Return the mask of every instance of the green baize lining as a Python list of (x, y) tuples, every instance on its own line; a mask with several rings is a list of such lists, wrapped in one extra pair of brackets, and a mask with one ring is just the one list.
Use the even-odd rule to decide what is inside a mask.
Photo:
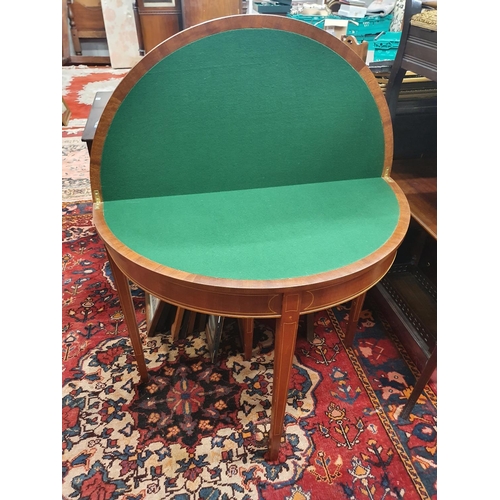
[(185, 272), (220, 278), (250, 280), (284, 279), (311, 275), (340, 268), (367, 256), (386, 242), (395, 229), (399, 214), (398, 203), (390, 187), (382, 178), (367, 179), (207, 193), (104, 202), (104, 211), (106, 222), (116, 237), (133, 250), (155, 262)]

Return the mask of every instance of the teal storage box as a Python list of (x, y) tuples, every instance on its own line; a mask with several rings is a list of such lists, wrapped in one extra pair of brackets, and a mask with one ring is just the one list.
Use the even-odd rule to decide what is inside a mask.
[(383, 17), (377, 16), (366, 16), (363, 18), (351, 18), (337, 15), (321, 16), (307, 16), (299, 14), (287, 14), (287, 16), (297, 20), (300, 20), (316, 26), (321, 29), (324, 29), (324, 23), (325, 19), (345, 20), (349, 21), (346, 34), (355, 36), (359, 42), (366, 36), (375, 36), (381, 33), (389, 31), (393, 16), (393, 13)]
[[(377, 35), (384, 32), (389, 32), (390, 26), (392, 21), (393, 15), (392, 14), (383, 17), (375, 16), (377, 17), (366, 16), (363, 18), (350, 19), (348, 27), (347, 35), (352, 35), (357, 37), (362, 37), (368, 35)], [(358, 22), (358, 25), (354, 24)]]
[(382, 35), (373, 41), (374, 55), (374, 61), (379, 62), (377, 61), (393, 60), (395, 59), (399, 45), (401, 37), (401, 32), (387, 32)]
[(288, 14), (291, 8), (291, 4), (285, 4), (277, 2), (254, 2), (254, 6), (259, 13), (267, 13), (284, 14)]
[(345, 20), (349, 21), (347, 27), (346, 35), (355, 37), (358, 43), (365, 41), (368, 43), (368, 51), (373, 51), (374, 55), (374, 61), (394, 60), (399, 46), (401, 36), (401, 32), (389, 32), (390, 26), (393, 17), (393, 13), (383, 17), (377, 16), (373, 17), (367, 15), (363, 18), (350, 18), (342, 16), (333, 15), (325, 16), (306, 16), (298, 14), (288, 14), (287, 17), (309, 23), (323, 30), (326, 19), (330, 19)]

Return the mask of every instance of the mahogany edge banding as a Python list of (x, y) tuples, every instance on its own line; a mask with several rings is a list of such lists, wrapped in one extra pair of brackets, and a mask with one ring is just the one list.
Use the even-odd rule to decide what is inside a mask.
[(172, 280), (184, 283), (188, 282), (203, 287), (211, 287), (215, 289), (267, 291), (272, 290), (276, 292), (307, 288), (323, 285), (325, 282), (334, 281), (338, 282), (345, 278), (349, 279), (371, 267), (398, 248), (410, 222), (410, 207), (400, 187), (389, 176), (383, 179), (390, 185), (396, 196), (400, 211), (399, 219), (395, 229), (390, 238), (376, 251), (353, 263), (337, 269), (309, 276), (292, 278), (268, 280), (241, 280), (211, 277), (189, 273), (175, 269), (156, 263), (137, 253), (121, 242), (112, 232), (105, 222), (101, 203), (95, 203), (93, 213), (94, 224), (100, 236), (107, 246), (119, 254), (126, 255), (128, 260), (145, 269), (162, 275)]

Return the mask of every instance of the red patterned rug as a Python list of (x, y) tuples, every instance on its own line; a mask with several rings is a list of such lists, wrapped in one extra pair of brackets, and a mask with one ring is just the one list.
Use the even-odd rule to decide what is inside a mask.
[(90, 160), (86, 144), (82, 141), (81, 137), (93, 103), (96, 92), (101, 91), (113, 91), (129, 70), (116, 70), (109, 67), (90, 67), (81, 65), (62, 67), (62, 94), (71, 112), (70, 120), (67, 126), (62, 126), (62, 202), (78, 202), (91, 200), (89, 173), (89, 164)]
[(315, 314), (315, 340), (310, 344), (302, 334), (298, 339), (286, 413), (286, 437), (282, 449), (287, 460), (277, 465), (266, 462), (264, 456), (269, 425), (273, 361), (273, 321), (257, 321), (252, 361), (244, 361), (233, 321), (226, 322), (219, 363), (210, 363), (203, 331), (173, 343), (168, 332), (146, 338), (144, 292), (132, 287), (150, 375), (148, 386), (138, 389), (138, 374), (103, 245), (92, 224), (90, 203), (63, 203), (63, 328), (62, 333), (63, 395), (63, 498), (68, 499), (234, 499), (243, 500), (258, 499), (371, 499), (436, 499), (437, 449), (436, 396), (428, 386), (407, 421), (398, 417), (415, 381), (415, 368), (384, 319), (367, 299), (353, 350), (344, 348), (343, 339), (349, 304)]
[(269, 425), (273, 361), (273, 321), (256, 321), (252, 361), (243, 360), (234, 321), (226, 321), (218, 364), (210, 363), (203, 331), (173, 343), (168, 331), (146, 338), (144, 291), (131, 285), (150, 375), (149, 385), (141, 388), (132, 350), (103, 245), (92, 223), (88, 169), (89, 157), (80, 137), (96, 91), (113, 89), (126, 73), (104, 68), (63, 67), (63, 92), (72, 112), (72, 121), (63, 129), (62, 306), (62, 497), (66, 500), (79, 499), (128, 500), (153, 499), (192, 500), (204, 499), (233, 500), (273, 499), (300, 500), (395, 500), (437, 499), (437, 422), (436, 395), (428, 386), (407, 421), (398, 416), (411, 391), (417, 370), (388, 324), (372, 304), (368, 295), (353, 349), (346, 349), (343, 342), (349, 304), (315, 314), (315, 340), (310, 344), (302, 332), (297, 343), (286, 415), (286, 434), (282, 449), (286, 460), (279, 465), (266, 462), (264, 456)]
[(90, 67), (82, 65), (80, 66), (68, 66), (62, 67), (62, 95), (71, 113), (68, 125), (63, 127), (63, 137), (82, 131), (85, 126), (96, 92), (101, 91), (113, 91), (129, 70), (125, 69), (118, 70), (110, 67)]

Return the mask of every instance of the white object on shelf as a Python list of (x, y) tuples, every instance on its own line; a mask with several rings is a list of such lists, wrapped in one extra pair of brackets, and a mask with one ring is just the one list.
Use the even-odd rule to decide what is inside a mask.
[(258, 14), (260, 13), (256, 10), (254, 8), (253, 4), (254, 4), (253, 0), (248, 0), (248, 2), (246, 14)]
[(361, 18), (365, 17), (367, 11), (366, 7), (355, 6), (351, 5), (342, 5), (337, 13), (340, 17), (341, 16), (356, 18)]
[(325, 19), (324, 24), (324, 30), (331, 34), (339, 39), (346, 35), (349, 21), (348, 20), (332, 19)]

